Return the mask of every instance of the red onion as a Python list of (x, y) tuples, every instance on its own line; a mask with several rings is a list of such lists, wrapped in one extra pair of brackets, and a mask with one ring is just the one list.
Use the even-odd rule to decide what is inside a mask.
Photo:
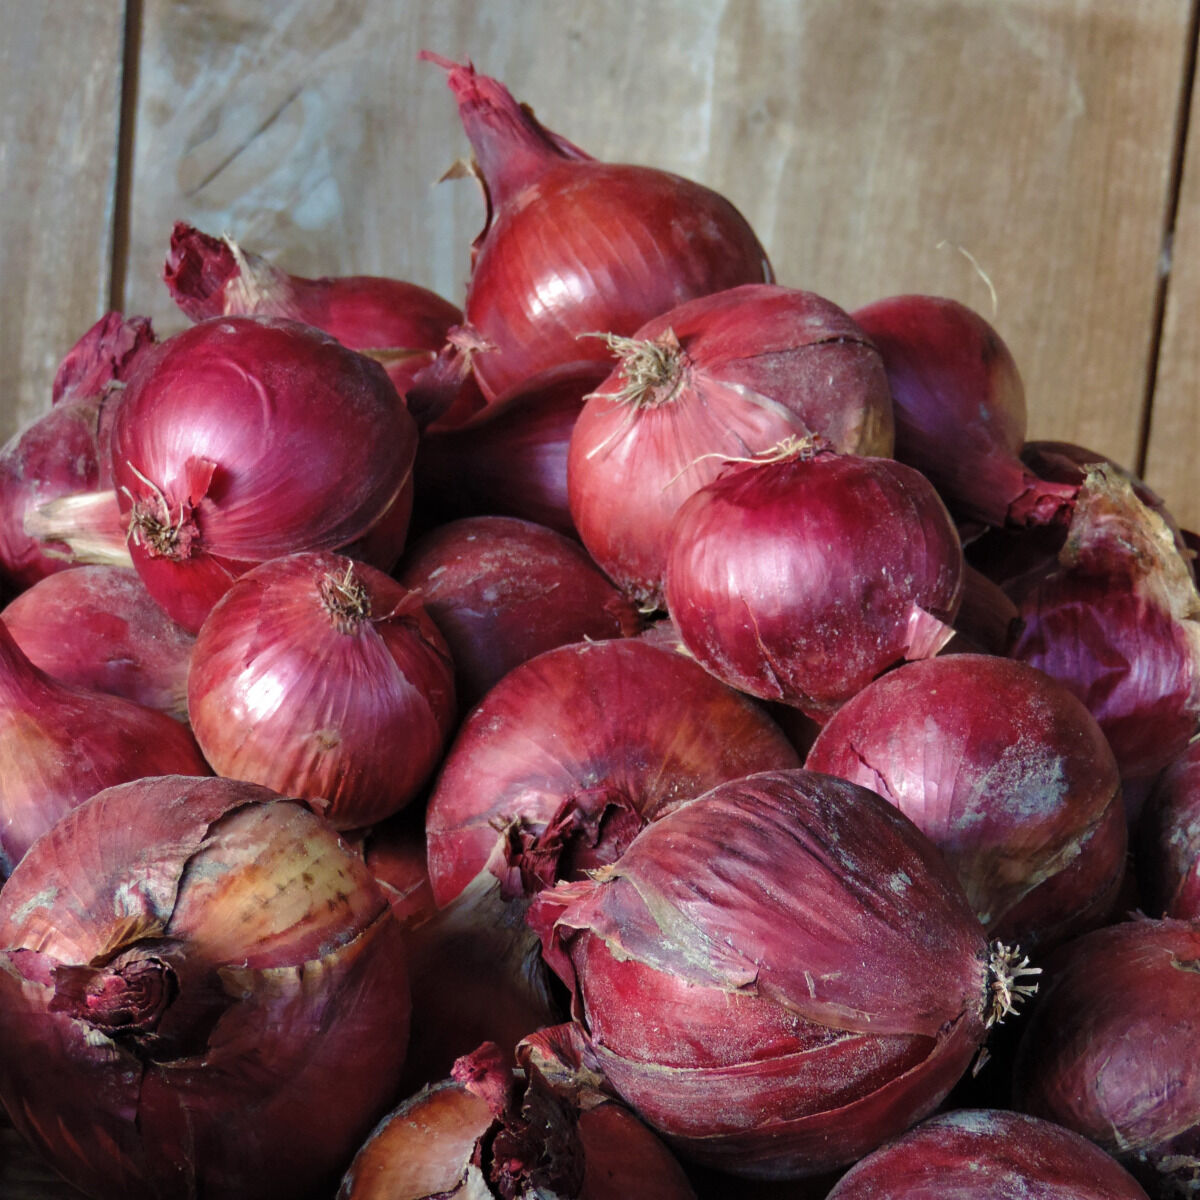
[(889, 459), (839, 455), (802, 445), (726, 471), (684, 503), (675, 522), (667, 568), (667, 605), (685, 645), (701, 664), (728, 683), (761, 698), (786, 701), (821, 721), (879, 673), (903, 660), (931, 657), (950, 639), (963, 588), (963, 554), (955, 528), (932, 486), (915, 470)]
[[(1181, 752), (1200, 727), (1200, 600), (1188, 561), (1179, 553), (1174, 533), (1163, 517), (1139, 501), (1129, 481), (1101, 464), (1092, 468), (1080, 491), (1068, 538), (1054, 570), (1012, 586), (1021, 621), (1009, 653), (1057, 678), (1079, 696), (1097, 719), (1115, 753), (1123, 779), (1130, 782), (1151, 778)], [(1131, 820), (1137, 816), (1127, 797)]]
[(60, 683), (30, 663), (0, 620), (0, 879), (12, 871), (34, 842), (62, 816), (103, 788), (148, 776), (165, 774), (208, 775), (209, 769), (188, 729), (164, 714), (119, 697)]
[(408, 1002), (402, 933), (364, 865), (319, 817), (263, 788), (238, 781), (167, 776), (106, 789), (66, 816), (28, 853), (0, 894), (0, 1096), (16, 1128), (87, 1195), (131, 1200), (207, 1196), (238, 1200), (271, 1194), (299, 1199), (329, 1196), (345, 1164), (392, 1099), (406, 1047)]
[(113, 428), (113, 471), (129, 526), (133, 561), (151, 593), (180, 625), (193, 632), (235, 577), (258, 562), (300, 550), (338, 550), (383, 527), (382, 545), (372, 544), (372, 561), (388, 569), (399, 555), (407, 528), (417, 430), (380, 367), (311, 327), (278, 318), (237, 316), (200, 323), (167, 340), (148, 355), (128, 385)]
[(819, 435), (837, 452), (890, 456), (893, 444), (890, 398), (881, 358), (851, 318), (833, 303), (810, 292), (759, 283), (688, 301), (641, 325), (633, 339), (609, 338), (622, 363), (585, 403), (572, 435), (568, 461), (569, 500), (573, 520), (588, 551), (615, 581), (645, 607), (661, 606), (662, 581), (674, 517), (685, 500), (720, 472), (723, 460), (764, 452), (787, 439)]
[(474, 244), (465, 309), (467, 322), (487, 346), (473, 355), (473, 369), (486, 398), (493, 400), (543, 370), (584, 357), (602, 360), (608, 353), (600, 340), (578, 340), (579, 335), (598, 331), (629, 336), (651, 317), (693, 297), (772, 277), (765, 252), (741, 214), (725, 199), (704, 186), (649, 167), (601, 163), (545, 128), (498, 81), (426, 52), (421, 56), (445, 67), (485, 190), (488, 221)]
[(1193, 1194), (1200, 1179), (1200, 1077), (1195, 1068), (1195, 1048), (1200, 1037), (1200, 928), (1191, 922), (1139, 919), (1090, 932), (1064, 947), (1047, 965), (1045, 989), (1024, 1031), (1016, 1066), (1015, 1093), (1019, 1107), (1088, 1137), (1123, 1163), (1154, 1198)]
[(1154, 782), (1139, 821), (1138, 873), (1142, 896), (1151, 914), (1186, 920), (1200, 920), (1200, 740), (1193, 740), (1179, 756), (1169, 764)]
[(531, 891), (556, 878), (569, 878), (614, 860), (646, 821), (721, 782), (756, 771), (797, 765), (797, 756), (780, 730), (754, 703), (714, 679), (687, 658), (634, 638), (564, 646), (541, 654), (511, 671), (488, 693), (463, 724), (451, 746), (429, 800), (426, 823), (430, 876), (438, 905), (449, 904), (484, 868), (498, 845), (509, 843), (522, 877), (517, 891)]
[(11, 601), (0, 615), (10, 634), (33, 664), (61, 682), (120, 696), (185, 720), (187, 676), (194, 637), (172, 622), (150, 595), (132, 567), (82, 566), (43, 578)]
[(382, 572), (331, 553), (303, 552), (262, 563), (237, 580), (208, 616), (196, 640), (188, 682), (188, 717), (206, 757), (218, 774), (257, 782), (284, 794), (325, 801), (324, 815), (341, 830), (368, 825), (395, 812), (413, 798), (439, 761), (455, 717), (453, 669), (445, 642), (415, 596)]
[(448, 523), (427, 534), (405, 557), (396, 575), (402, 584), (419, 595), (426, 610), (446, 639), (455, 667), (455, 688), (461, 710), (474, 705), (506, 672), (539, 653), (568, 643), (617, 637), (635, 633), (639, 627), (638, 615), (577, 543), (555, 531), (527, 521), (502, 516), (478, 516)]
[(1026, 437), (1025, 389), (1013, 357), (996, 330), (980, 315), (956, 300), (920, 295), (902, 295), (880, 300), (852, 314), (883, 355), (895, 411), (895, 457), (928, 475), (954, 515), (992, 525), (1038, 524), (1061, 519), (1069, 513), (1075, 487), (1037, 478), (1018, 458)]
[(907, 664), (867, 685), (830, 719), (816, 739), (804, 765), (871, 788), (907, 815), (945, 855), (988, 934), (1030, 946), (1060, 940), (1101, 922), (1113, 907), (1125, 867), (1126, 829), (1116, 762), (1096, 721), (1070, 691), (1032, 667), (1000, 657), (961, 654)]
[(52, 404), (68, 403), (101, 395), (115, 382), (123, 381), (128, 375), (142, 352), (156, 340), (149, 318), (139, 316), (128, 317), (112, 310), (99, 319), (76, 343), (59, 364), (52, 385)]
[(483, 514), (515, 516), (542, 524), (569, 536), (577, 535), (569, 507), (567, 484), (567, 456), (571, 434), (587, 393), (608, 376), (607, 365), (594, 362), (567, 363), (539, 374), (452, 429), (429, 428), (419, 444), (414, 471), (418, 509), (435, 522)]
[(1146, 1193), (1118, 1163), (1081, 1136), (1045, 1120), (1004, 1110), (961, 1110), (936, 1115), (858, 1162), (829, 1193), (828, 1200), (978, 1200), (982, 1197), (1033, 1197), (1049, 1200), (1146, 1200)]
[(407, 930), (428, 920), (436, 911), (427, 870), (423, 817), (410, 806), (396, 815), (361, 832), (359, 849), (371, 873), (382, 888), (400, 924)]
[(813, 1174), (858, 1158), (933, 1110), (976, 1055), (991, 1020), (1020, 990), (1009, 953), (996, 951), (991, 979), (986, 937), (943, 857), (909, 820), (873, 793), (843, 780), (798, 770), (762, 773), (721, 785), (650, 823), (614, 864), (583, 881), (558, 885), (535, 896), (529, 914), (550, 965), (573, 991), (573, 1035), (587, 1064), (682, 1154), (746, 1177), (781, 1178)]

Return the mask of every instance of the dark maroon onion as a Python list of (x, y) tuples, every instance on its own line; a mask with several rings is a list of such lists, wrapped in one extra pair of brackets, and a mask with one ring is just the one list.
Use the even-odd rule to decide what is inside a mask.
[(219, 774), (263, 784), (281, 793), (324, 802), (323, 813), (340, 830), (368, 825), (401, 810), (417, 793), (436, 766), (455, 720), (453, 668), (445, 641), (414, 595), (381, 571), (333, 553), (303, 552), (263, 562), (234, 582), (203, 623), (194, 648), (188, 682), (188, 716), (205, 756)]
[(401, 583), (417, 595), (445, 638), (455, 667), (455, 689), (462, 712), (473, 706), (508, 671), (537, 654), (568, 643), (632, 635), (640, 628), (639, 616), (576, 542), (549, 528), (512, 517), (480, 516), (447, 523), (429, 533), (407, 553), (396, 574)]
[(1096, 720), (1068, 689), (1027, 664), (988, 655), (960, 654), (907, 664), (868, 684), (830, 719), (814, 742), (805, 766), (867, 786), (904, 812), (945, 855), (989, 936), (1019, 941), (1025, 948), (1060, 940), (1100, 923), (1111, 912), (1125, 868), (1126, 829), (1117, 764)]
[(168, 776), (106, 789), (63, 818), (26, 856), (0, 893), (0, 1098), (18, 1130), (87, 1195), (128, 1200), (174, 1200), (187, 1195), (242, 1200), (273, 1194), (307, 1200), (330, 1195), (345, 1164), (394, 1096), (407, 1040), (407, 980), (402, 932), (366, 869), (324, 820), (265, 789), (237, 781)]
[(764, 699), (785, 701), (821, 721), (881, 672), (904, 660), (931, 657), (950, 640), (963, 589), (963, 555), (957, 532), (932, 486), (916, 471), (893, 460), (834, 454), (824, 449), (802, 446), (729, 469), (685, 502), (675, 521), (667, 570), (667, 605), (684, 644), (700, 663), (730, 685)]
[(1091, 932), (1062, 947), (1046, 965), (1045, 986), (1022, 1036), (1016, 1067), (1015, 1094), (1019, 1108), (1085, 1135), (1123, 1163), (1155, 1199), (1194, 1194), (1200, 1177), (1200, 1078), (1195, 1069), (1195, 1049), (1200, 1033), (1200, 928), (1193, 922), (1138, 919)]
[(936, 1115), (859, 1161), (836, 1183), (827, 1200), (972, 1200), (1006, 1197), (1042, 1200), (1146, 1200), (1146, 1194), (1134, 1178), (1113, 1159), (1084, 1138), (1049, 1121), (1005, 1110), (959, 1110)]
[(1073, 500), (1075, 487), (1037, 478), (1018, 458), (1026, 437), (1025, 391), (1016, 363), (997, 331), (979, 314), (955, 300), (923, 295), (902, 295), (879, 300), (852, 313), (883, 356), (893, 401), (896, 457), (929, 477), (956, 517), (981, 521), (989, 526), (1039, 524), (1066, 518)]
[(1138, 831), (1137, 862), (1141, 897), (1152, 915), (1187, 920), (1200, 920), (1200, 740), (1194, 740), (1155, 779), (1141, 814)]

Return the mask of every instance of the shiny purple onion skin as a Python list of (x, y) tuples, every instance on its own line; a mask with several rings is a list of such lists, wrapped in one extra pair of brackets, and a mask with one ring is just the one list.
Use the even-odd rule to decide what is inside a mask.
[(838, 1182), (826, 1200), (979, 1200), (1002, 1197), (1011, 1200), (1147, 1200), (1145, 1190), (1117, 1162), (1086, 1139), (1049, 1121), (1006, 1110), (969, 1109), (939, 1113), (859, 1161)]
[(1063, 946), (1046, 961), (1041, 992), (1023, 1032), (1016, 1061), (1014, 1091), (1017, 1108), (1085, 1135), (1119, 1160), (1156, 1200), (1193, 1193), (1200, 1178), (1200, 1077), (1195, 1068), (1195, 1048), (1200, 1037), (1200, 929), (1192, 922), (1138, 918), (1091, 932)]
[(1077, 934), (1101, 922), (1111, 911), (1125, 871), (1126, 827), (1117, 763), (1096, 720), (1067, 688), (1027, 664), (989, 655), (958, 654), (906, 664), (867, 685), (824, 725), (807, 757), (805, 766), (870, 787), (906, 814), (947, 857), (990, 936), (1017, 942), (1026, 950)]
[(572, 1036), (583, 1043), (585, 1060), (683, 1156), (749, 1178), (803, 1177), (854, 1161), (932, 1111), (964, 1072), (984, 1038), (988, 967), (987, 938), (941, 855), (907, 818), (868, 789), (813, 772), (764, 772), (722, 785), (649, 824), (615, 864), (585, 881), (559, 885), (536, 896), (529, 913), (548, 961), (573, 994)]

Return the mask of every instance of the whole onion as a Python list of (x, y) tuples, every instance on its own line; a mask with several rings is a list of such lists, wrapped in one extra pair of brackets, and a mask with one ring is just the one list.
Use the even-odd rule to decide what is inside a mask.
[(1046, 984), (1022, 1036), (1016, 1066), (1014, 1094), (1019, 1108), (1083, 1134), (1113, 1155), (1135, 1175), (1153, 1198), (1192, 1195), (1200, 1184), (1200, 1079), (1195, 1068), (1195, 1047), (1200, 1036), (1200, 928), (1193, 922), (1142, 918), (1093, 931), (1064, 946), (1046, 965)]
[(449, 522), (434, 529), (409, 550), (396, 573), (402, 584), (419, 595), (423, 606), (445, 638), (454, 663), (456, 696), (463, 711), (475, 704), (507, 672), (538, 653), (572, 642), (620, 637), (638, 631), (639, 616), (576, 542), (545, 526), (511, 517), (480, 516)]
[(323, 813), (338, 829), (366, 826), (397, 811), (413, 798), (436, 766), (455, 719), (453, 668), (444, 640), (413, 593), (382, 572), (334, 553), (302, 552), (262, 563), (239, 578), (207, 617), (195, 642), (188, 681), (188, 717), (206, 757), (219, 774), (262, 784), (284, 794), (324, 801)]
[(0, 1096), (14, 1124), (76, 1187), (98, 1200), (218, 1196), (228, 1200), (275, 1195), (301, 1198), (329, 1196), (348, 1160), (393, 1098), (407, 1039), (408, 998), (402, 933), (364, 865), (319, 817), (263, 788), (238, 781), (167, 776), (106, 789), (66, 816), (29, 852), (0, 893)]
[(1083, 1137), (1046, 1120), (1004, 1110), (961, 1110), (938, 1114), (857, 1162), (839, 1181), (826, 1200), (977, 1200), (982, 1197), (1035, 1197), (1039, 1200), (1146, 1200), (1146, 1194), (1133, 1177), (1114, 1160)]
[(1018, 457), (1026, 438), (1025, 388), (1011, 353), (996, 330), (979, 314), (956, 300), (924, 295), (901, 295), (879, 300), (852, 313), (883, 357), (893, 401), (896, 457), (927, 475), (957, 518), (979, 521), (989, 526), (1039, 524), (1064, 519), (1070, 512), (1075, 486), (1038, 478)]
[(1193, 740), (1179, 756), (1169, 764), (1154, 781), (1140, 818), (1138, 832), (1138, 875), (1142, 898), (1151, 914), (1186, 920), (1200, 920), (1200, 740)]
[(1029, 665), (989, 655), (959, 654), (906, 664), (867, 685), (830, 719), (815, 740), (804, 765), (870, 787), (907, 815), (947, 857), (980, 920), (991, 936), (1019, 941), (1026, 949), (1078, 933), (1106, 918), (1115, 901), (1125, 868), (1126, 828), (1117, 764), (1100, 728), (1083, 704), (1065, 687)]
[(990, 955), (984, 932), (943, 857), (907, 818), (865, 787), (800, 769), (756, 774), (724, 784), (648, 824), (616, 862), (583, 881), (559, 884), (535, 896), (529, 915), (550, 965), (572, 991), (574, 1020), (569, 1029), (585, 1062), (681, 1154), (746, 1177), (801, 1177), (856, 1160), (934, 1109), (977, 1054), (991, 1019), (1012, 1002), (1015, 974), (1008, 954)]
[(161, 712), (123, 698), (59, 682), (32, 664), (0, 620), (0, 879), (9, 874), (38, 838), (67, 813), (101, 789), (140, 778), (168, 774), (207, 776), (210, 770), (188, 729)]
[(421, 55), (445, 68), (486, 194), (487, 222), (474, 244), (465, 308), (466, 321), (485, 346), (472, 356), (473, 369), (484, 395), (491, 401), (545, 369), (581, 358), (604, 359), (608, 351), (600, 340), (579, 340), (579, 335), (598, 331), (629, 336), (649, 318), (693, 297), (772, 277), (765, 252), (743, 217), (727, 200), (704, 186), (655, 168), (601, 163), (542, 126), (497, 80), (478, 74), (470, 64), (459, 65), (426, 52)]
[(609, 337), (621, 364), (586, 401), (573, 430), (568, 457), (568, 492), (572, 518), (588, 551), (615, 581), (644, 607), (661, 606), (663, 576), (674, 516), (687, 498), (722, 471), (723, 460), (765, 452), (787, 439), (818, 435), (836, 452), (889, 456), (893, 445), (891, 404), (882, 360), (863, 332), (841, 308), (815, 293), (767, 284), (748, 284), (680, 304), (643, 324), (631, 339)]
[(954, 635), (951, 625), (962, 599), (964, 563), (957, 532), (931, 484), (912, 468), (889, 459), (834, 454), (818, 445), (802, 444), (728, 469), (684, 503), (675, 520), (667, 564), (666, 593), (669, 612), (687, 649), (706, 668), (731, 685), (764, 699), (786, 701), (821, 721), (882, 671), (904, 660), (931, 657)]
[(315, 329), (281, 318), (236, 316), (201, 322), (165, 341), (144, 357), (123, 394), (112, 432), (113, 471), (128, 527), (133, 561), (148, 588), (176, 622), (193, 633), (233, 579), (257, 563), (300, 550), (335, 550), (368, 538), (369, 559), (387, 568), (398, 558), (407, 529), (417, 431), (381, 367)]

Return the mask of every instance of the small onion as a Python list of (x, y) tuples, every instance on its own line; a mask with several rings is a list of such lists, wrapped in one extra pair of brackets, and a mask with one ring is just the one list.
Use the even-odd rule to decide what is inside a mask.
[(1096, 720), (1067, 688), (1026, 664), (988, 655), (961, 654), (906, 664), (869, 684), (831, 718), (816, 739), (804, 765), (867, 786), (903, 811), (942, 851), (962, 884), (976, 914), (991, 936), (1020, 942), (1025, 948), (1074, 935), (1106, 918), (1116, 898), (1125, 867), (1126, 829), (1117, 764)]
[(853, 1161), (932, 1111), (968, 1067), (991, 1020), (1020, 990), (1008, 953), (990, 955), (985, 934), (943, 857), (907, 818), (867, 789), (811, 771), (760, 773), (722, 785), (650, 823), (615, 863), (581, 882), (560, 884), (535, 896), (529, 915), (550, 965), (572, 991), (574, 1021), (564, 1034), (580, 1043), (580, 1057), (681, 1154), (748, 1178), (800, 1177)]
[(1023, 1114), (1001, 1110), (959, 1110), (936, 1115), (864, 1158), (847, 1172), (828, 1195), (827, 1200), (979, 1200), (984, 1197), (1041, 1200), (1146, 1200), (1146, 1193), (1118, 1163), (1086, 1139), (1051, 1122)]
[(402, 932), (368, 871), (325, 822), (299, 805), (249, 783), (168, 776), (106, 789), (66, 816), (26, 856), (0, 894), (0, 1096), (14, 1124), (76, 1187), (103, 1200), (175, 1200), (186, 1195), (248, 1200), (270, 1194), (305, 1200), (329, 1196), (350, 1157), (392, 1099), (406, 1047), (409, 1002)]
[(1151, 914), (1186, 920), (1200, 920), (1200, 740), (1193, 740), (1181, 754), (1155, 779), (1140, 818), (1138, 832), (1138, 874), (1142, 898)]
[(674, 525), (666, 575), (668, 608), (685, 646), (703, 666), (731, 685), (763, 699), (786, 701), (820, 721), (884, 670), (904, 660), (931, 657), (953, 636), (952, 622), (962, 600), (964, 561), (957, 533), (933, 487), (917, 471), (892, 460), (838, 454), (801, 444), (726, 471), (683, 504)]
[(413, 798), (436, 766), (455, 718), (452, 664), (444, 640), (414, 595), (384, 573), (336, 554), (303, 552), (264, 562), (238, 579), (204, 621), (193, 651), (188, 683), (188, 716), (205, 756), (219, 774), (260, 783), (284, 794), (325, 801), (324, 815), (339, 829), (367, 825), (395, 813)]

